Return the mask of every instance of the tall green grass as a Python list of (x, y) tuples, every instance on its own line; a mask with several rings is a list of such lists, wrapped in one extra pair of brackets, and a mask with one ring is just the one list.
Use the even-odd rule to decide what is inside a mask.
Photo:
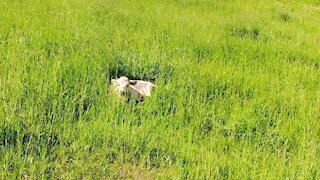
[[(318, 0), (292, 1), (229, 1), (189, 0), (161, 1), (95, 0), (88, 2), (77, 0), (1, 0), (0, 8), (0, 179), (15, 178), (65, 178), (110, 178), (231, 179), (320, 179), (320, 34), (319, 25), (320, 8)], [(110, 79), (124, 75), (136, 79), (154, 81), (158, 87), (152, 96), (142, 103), (120, 101), (109, 90)]]

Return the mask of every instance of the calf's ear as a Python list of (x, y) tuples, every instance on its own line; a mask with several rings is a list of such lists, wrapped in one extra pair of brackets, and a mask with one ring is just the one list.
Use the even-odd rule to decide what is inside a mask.
[(115, 79), (111, 79), (111, 84), (116, 84), (117, 81)]
[(135, 80), (129, 80), (129, 84), (132, 85), (134, 85), (138, 82)]

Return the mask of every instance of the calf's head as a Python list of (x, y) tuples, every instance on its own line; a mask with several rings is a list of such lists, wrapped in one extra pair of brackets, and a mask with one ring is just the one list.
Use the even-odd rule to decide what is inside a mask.
[(111, 84), (113, 84), (116, 88), (117, 92), (121, 95), (125, 95), (125, 93), (127, 89), (128, 85), (129, 87), (130, 82), (128, 78), (124, 76), (121, 77), (117, 79), (113, 79), (111, 80)]

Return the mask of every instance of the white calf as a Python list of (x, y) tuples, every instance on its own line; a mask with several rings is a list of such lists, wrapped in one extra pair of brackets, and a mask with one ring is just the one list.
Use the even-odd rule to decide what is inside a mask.
[(123, 76), (118, 79), (112, 79), (111, 82), (114, 86), (115, 84), (115, 88), (119, 95), (124, 96), (131, 97), (135, 98), (139, 100), (143, 100), (145, 96), (151, 96), (151, 92), (154, 87), (156, 87), (155, 85), (150, 82), (146, 81), (138, 80), (129, 80), (127, 77)]

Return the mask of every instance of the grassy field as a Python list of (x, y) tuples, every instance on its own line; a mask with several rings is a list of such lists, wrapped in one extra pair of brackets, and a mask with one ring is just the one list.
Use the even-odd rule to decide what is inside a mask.
[[(73, 0), (0, 0), (0, 179), (15, 178), (107, 179), (111, 178), (172, 179), (320, 179), (320, 0), (293, 1), (279, 0), (270, 1), (192, 0), (138, 1), (130, 0), (95, 0), (89, 1)], [(140, 104), (120, 101), (110, 91), (110, 78), (122, 76), (155, 82), (158, 87), (151, 98)]]

